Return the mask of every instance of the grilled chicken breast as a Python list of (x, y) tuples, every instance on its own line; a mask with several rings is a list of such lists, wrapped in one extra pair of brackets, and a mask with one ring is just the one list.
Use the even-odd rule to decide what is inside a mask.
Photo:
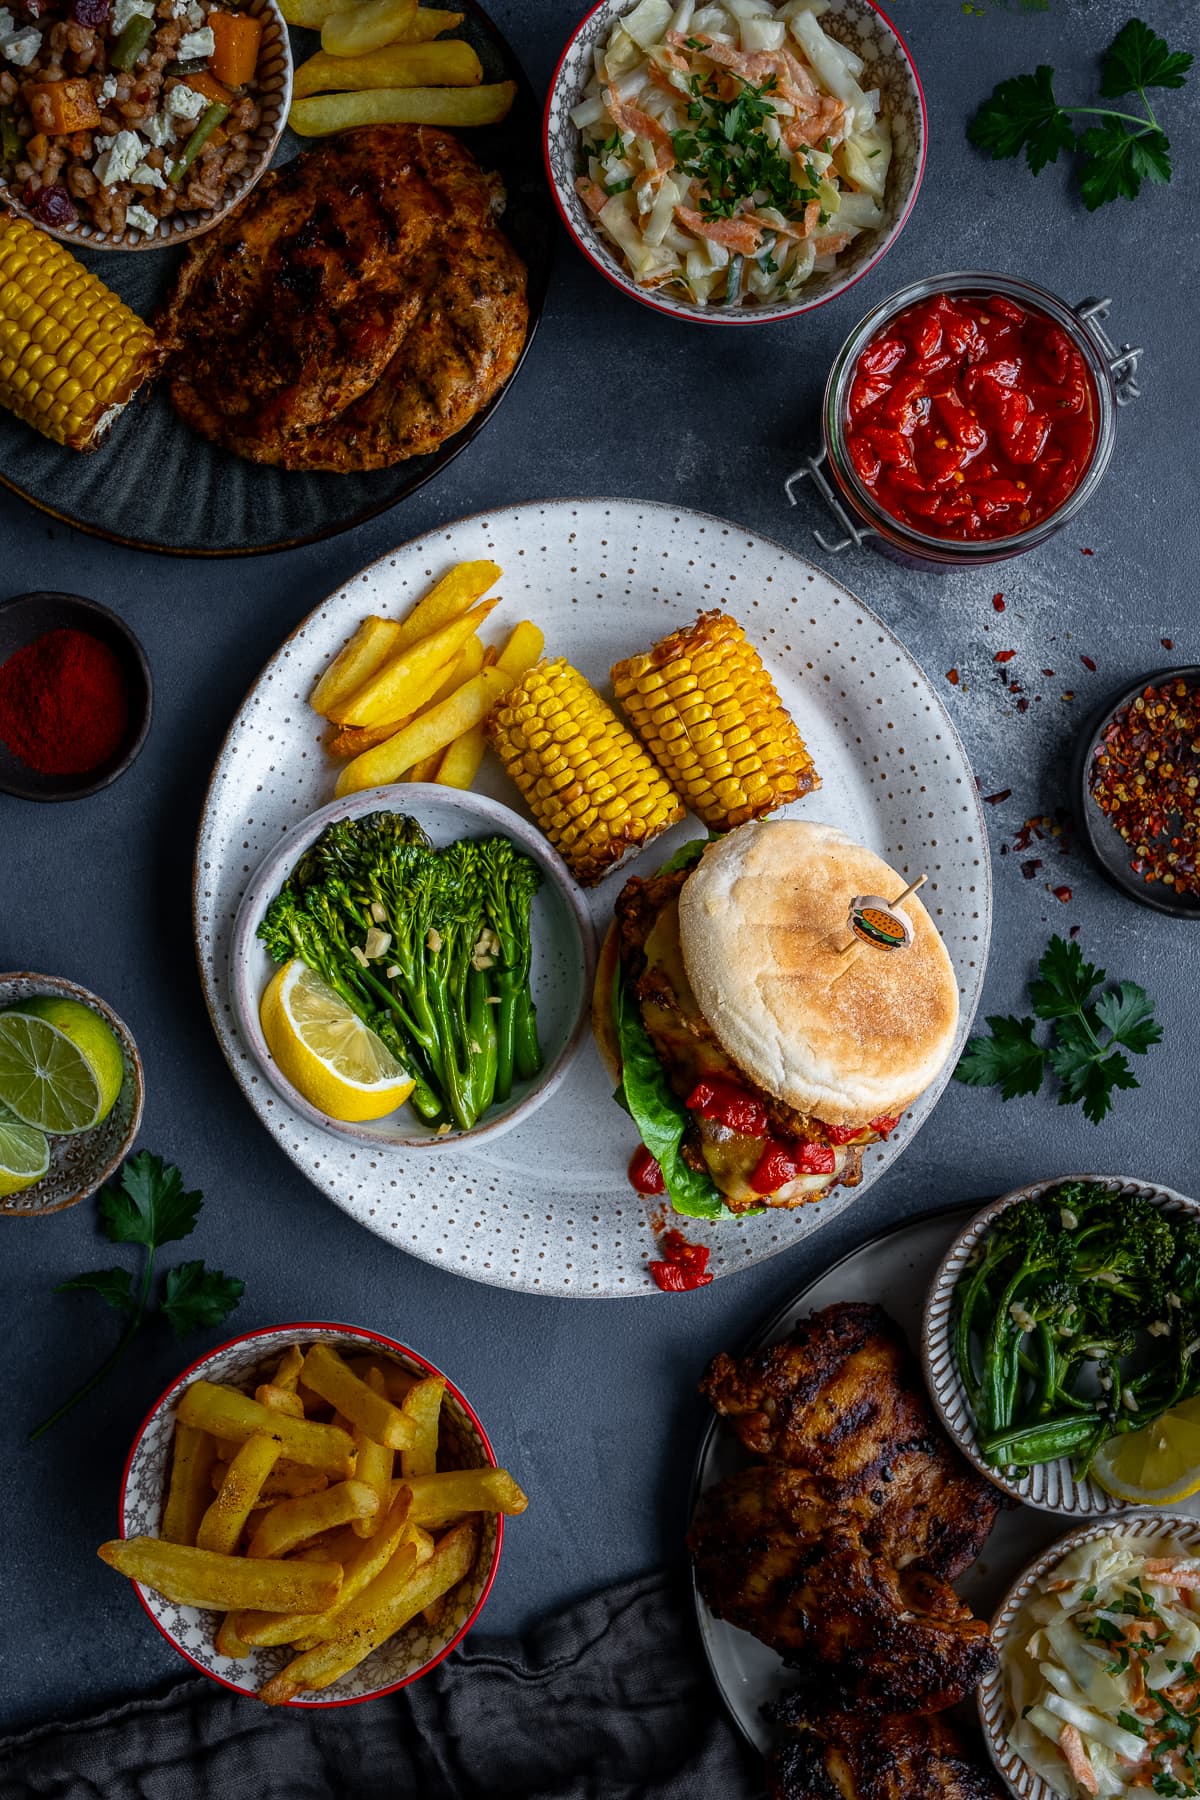
[(960, 1732), (946, 1717), (860, 1716), (824, 1713), (813, 1722), (795, 1720), (792, 1731), (773, 1751), (768, 1764), (769, 1800), (1004, 1800), (1004, 1790), (990, 1770), (969, 1755)]
[(223, 224), (192, 244), (161, 324), (170, 352), (168, 376), (173, 404), (197, 432), (252, 460), (295, 469), (345, 471), (381, 468), (436, 449), (487, 404), (513, 371), (525, 340), (528, 321), (525, 268), (494, 220), (500, 191), (453, 135), (428, 127), (379, 126), (337, 136), (267, 176)]
[(998, 1512), (999, 1495), (955, 1453), (931, 1414), (903, 1335), (880, 1307), (845, 1303), (814, 1314), (787, 1342), (738, 1360), (716, 1357), (701, 1386), (719, 1413), (730, 1419), (747, 1450), (763, 1460), (721, 1482), (702, 1496), (688, 1537), (701, 1592), (714, 1614), (748, 1631), (821, 1683), (827, 1702), (887, 1712), (929, 1713), (952, 1705), (970, 1693), (995, 1660), (986, 1625), (972, 1616), (947, 1583), (978, 1555)]

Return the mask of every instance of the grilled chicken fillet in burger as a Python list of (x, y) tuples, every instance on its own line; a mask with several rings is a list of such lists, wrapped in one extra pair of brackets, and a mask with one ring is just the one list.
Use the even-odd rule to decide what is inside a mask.
[(832, 826), (795, 819), (748, 823), (698, 850), (700, 858), (649, 880), (631, 879), (621, 892), (601, 958), (593, 1016), (598, 1044), (614, 1072), (622, 1070), (625, 1101), (649, 1147), (661, 1161), (667, 1190), (708, 1177), (725, 1205), (736, 1212), (763, 1205), (793, 1207), (860, 1180), (863, 1148), (887, 1136), (905, 1111), (936, 1078), (951, 1054), (958, 1022), (958, 988), (948, 953), (919, 898), (902, 903), (914, 933), (907, 948), (888, 950), (854, 943), (848, 924), (851, 899), (869, 894), (893, 900), (908, 884), (880, 858)]

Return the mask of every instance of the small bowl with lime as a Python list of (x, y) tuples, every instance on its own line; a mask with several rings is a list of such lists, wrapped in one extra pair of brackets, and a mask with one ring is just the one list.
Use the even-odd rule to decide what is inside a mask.
[(143, 1109), (144, 1079), (140, 1056), (126, 1023), (100, 997), (65, 979), (30, 973), (0, 974), (0, 1216), (32, 1218), (62, 1210), (90, 1196), (116, 1171), (137, 1137)]

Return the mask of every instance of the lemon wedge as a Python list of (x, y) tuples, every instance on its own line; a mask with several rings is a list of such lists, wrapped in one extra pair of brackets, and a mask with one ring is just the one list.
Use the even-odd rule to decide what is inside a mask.
[(322, 979), (296, 958), (279, 969), (261, 998), (260, 1019), (270, 1053), (286, 1078), (317, 1109), (340, 1122), (361, 1122), (386, 1116), (406, 1101), (416, 1084), (383, 1042)]
[(1178, 1503), (1200, 1491), (1200, 1397), (1185, 1402), (1143, 1429), (1111, 1438), (1100, 1449), (1091, 1468), (1097, 1483), (1110, 1495), (1134, 1504), (1162, 1506)]

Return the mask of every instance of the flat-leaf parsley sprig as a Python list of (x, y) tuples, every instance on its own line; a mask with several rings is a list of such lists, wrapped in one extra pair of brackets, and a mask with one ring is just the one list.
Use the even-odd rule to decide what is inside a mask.
[[(986, 1019), (992, 1035), (971, 1037), (955, 1071), (955, 1079), (971, 1086), (999, 1085), (1004, 1100), (1039, 1091), (1048, 1066), (1059, 1081), (1059, 1105), (1080, 1103), (1088, 1120), (1098, 1125), (1111, 1109), (1115, 1090), (1139, 1087), (1124, 1050), (1143, 1056), (1163, 1035), (1153, 1016), (1153, 1005), (1142, 988), (1129, 980), (1092, 998), (1106, 980), (1106, 971), (1085, 961), (1077, 945), (1054, 935), (1040, 963), (1038, 976), (1028, 988), (1036, 1017), (993, 1016)], [(1033, 1037), (1038, 1020), (1051, 1024), (1051, 1043), (1044, 1046)]]
[[(1182, 88), (1194, 58), (1190, 52), (1174, 51), (1142, 21), (1135, 18), (1127, 22), (1104, 54), (1099, 92), (1107, 99), (1136, 94), (1146, 110), (1141, 115), (1108, 107), (1060, 106), (1053, 91), (1053, 68), (1041, 64), (1034, 74), (1014, 77), (1000, 83), (969, 124), (968, 139), (997, 159), (1017, 156), (1023, 149), (1030, 169), (1036, 175), (1063, 150), (1081, 157), (1081, 193), (1089, 212), (1119, 197), (1135, 199), (1144, 179), (1161, 184), (1171, 180), (1169, 144), (1149, 101), (1147, 90)], [(1073, 118), (1091, 116), (1104, 121), (1076, 134)]]
[[(29, 1435), (35, 1441), (101, 1383), (130, 1345), (141, 1326), (150, 1303), (156, 1250), (165, 1244), (182, 1239), (193, 1231), (202, 1202), (201, 1193), (184, 1191), (181, 1171), (146, 1150), (127, 1160), (117, 1182), (103, 1189), (99, 1198), (99, 1223), (110, 1242), (138, 1244), (147, 1252), (136, 1291), (129, 1270), (120, 1266), (83, 1273), (57, 1286), (55, 1292), (88, 1291), (98, 1294), (110, 1307), (126, 1316), (126, 1327), (114, 1350), (73, 1394)], [(245, 1283), (197, 1260), (179, 1264), (167, 1271), (157, 1309), (180, 1337), (192, 1330), (221, 1323), (236, 1308)]]

